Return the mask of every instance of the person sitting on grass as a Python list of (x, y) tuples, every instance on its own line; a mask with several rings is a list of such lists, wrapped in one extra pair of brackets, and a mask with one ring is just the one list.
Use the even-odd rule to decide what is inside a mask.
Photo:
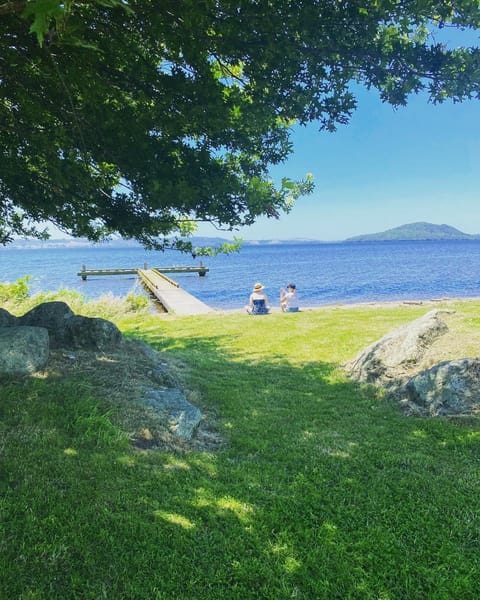
[(283, 312), (299, 312), (299, 307), (298, 298), (296, 290), (296, 285), (292, 283), (288, 285), (286, 290), (283, 288), (280, 289), (280, 302), (281, 308)]
[(252, 315), (268, 314), (270, 310), (268, 304), (268, 300), (267, 295), (263, 292), (264, 286), (260, 283), (256, 283), (253, 288), (252, 292), (249, 299), (249, 303), (246, 307), (247, 312)]

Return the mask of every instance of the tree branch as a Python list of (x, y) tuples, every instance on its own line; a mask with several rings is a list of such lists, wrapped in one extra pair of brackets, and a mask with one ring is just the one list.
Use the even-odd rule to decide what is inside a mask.
[(26, 5), (26, 0), (17, 0), (15, 1), (8, 1), (0, 4), (0, 16), (10, 14), (14, 14), (21, 13), (24, 9)]

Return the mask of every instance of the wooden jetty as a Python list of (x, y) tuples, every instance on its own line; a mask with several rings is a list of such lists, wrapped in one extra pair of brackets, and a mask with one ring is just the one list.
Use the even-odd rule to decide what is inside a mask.
[(158, 269), (143, 270), (139, 269), (138, 274), (142, 283), (167, 311), (184, 316), (208, 313), (214, 310), (184, 290), (174, 281)]
[(148, 269), (146, 263), (143, 270), (139, 268), (133, 269), (105, 269), (87, 270), (84, 264), (82, 270), (77, 273), (85, 282), (88, 276), (121, 275), (127, 275), (131, 274), (139, 277), (142, 284), (156, 299), (167, 311), (183, 316), (201, 314), (213, 312), (213, 309), (196, 298), (184, 290), (180, 288), (179, 284), (170, 278), (166, 273), (197, 273), (201, 276), (205, 276), (209, 269), (201, 263), (199, 267), (164, 267)]

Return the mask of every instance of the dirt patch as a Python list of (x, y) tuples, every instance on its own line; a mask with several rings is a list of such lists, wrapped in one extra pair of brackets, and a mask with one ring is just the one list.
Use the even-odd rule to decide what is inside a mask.
[[(79, 385), (86, 385), (111, 411), (110, 419), (127, 433), (134, 447), (140, 450), (159, 449), (178, 452), (201, 451), (211, 452), (220, 449), (223, 445), (223, 441), (216, 428), (214, 415), (203, 409), (198, 391), (187, 389), (184, 381), (185, 365), (166, 357), (161, 353), (155, 351), (145, 343), (135, 340), (124, 339), (119, 347), (111, 352), (100, 352), (81, 350), (51, 350), (47, 371), (37, 374), (38, 377), (74, 377), (79, 380)], [(188, 400), (202, 411), (203, 417), (191, 440), (180, 439), (171, 432), (162, 415), (141, 401), (143, 390), (153, 387), (166, 388), (180, 388)]]

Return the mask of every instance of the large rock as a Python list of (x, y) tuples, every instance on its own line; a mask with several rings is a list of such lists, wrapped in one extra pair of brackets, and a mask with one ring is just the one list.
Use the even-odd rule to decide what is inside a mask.
[(179, 389), (175, 388), (169, 388), (157, 389), (149, 388), (144, 390), (144, 394), (142, 399), (142, 403), (150, 407), (164, 416), (167, 425), (171, 433), (181, 438), (190, 439), (202, 419), (202, 415), (199, 409), (190, 403)]
[(59, 301), (53, 301), (40, 304), (36, 306), (22, 316), (18, 318), (18, 324), (32, 326), (47, 328), (49, 334), (51, 347), (61, 347), (65, 341), (65, 332), (67, 321), (75, 315), (66, 303)]
[(18, 326), (14, 327), (9, 326), (5, 327), (0, 327), (0, 376), (15, 376), (31, 374), (43, 369), (47, 363), (49, 355), (49, 337), (47, 329), (39, 327), (25, 326)]
[(17, 317), (8, 312), (6, 309), (0, 308), (0, 327), (14, 326), (18, 324), (17, 321)]
[(480, 412), (480, 358), (465, 358), (465, 359), (441, 362), (433, 367), (418, 374), (409, 380), (405, 387), (402, 397), (402, 403), (407, 412), (432, 416), (449, 415), (460, 415), (471, 414)]
[(113, 323), (101, 318), (93, 318), (75, 315), (66, 303), (59, 301), (53, 301), (38, 305), (16, 320), (21, 325), (25, 325), (43, 327), (47, 329), (50, 337), (51, 348), (77, 348), (97, 350), (105, 350), (115, 348), (121, 341), (121, 333)]
[(447, 325), (439, 317), (440, 310), (434, 309), (421, 317), (395, 330), (367, 347), (352, 361), (345, 366), (347, 373), (356, 381), (374, 384), (387, 387), (401, 379), (410, 376), (423, 357), (426, 351), (437, 338), (448, 331)]
[(64, 342), (66, 346), (76, 348), (99, 350), (107, 350), (112, 349), (120, 344), (122, 337), (121, 333), (117, 327), (111, 322), (101, 318), (93, 318), (76, 315), (71, 317), (66, 321), (64, 335)]

